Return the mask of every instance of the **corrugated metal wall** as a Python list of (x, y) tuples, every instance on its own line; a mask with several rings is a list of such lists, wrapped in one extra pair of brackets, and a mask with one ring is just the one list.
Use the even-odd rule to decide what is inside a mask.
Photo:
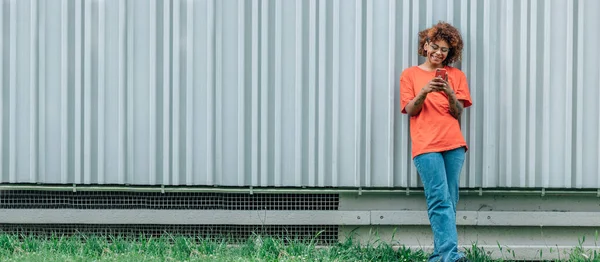
[(461, 67), (468, 77), (474, 104), (463, 117), (462, 126), (471, 148), (461, 181), (463, 187), (515, 187), (600, 188), (600, 110), (599, 106), (600, 58), (597, 45), (600, 41), (600, 1), (588, 0), (471, 1), (467, 0), (428, 1), (204, 0), (194, 1), (122, 0), (0, 0), (0, 51), (1, 116), (0, 165), (2, 183), (66, 183), (267, 186), (415, 187), (420, 185), (411, 162), (407, 117), (399, 113), (398, 77), (403, 69), (423, 61), (416, 54), (417, 32), (440, 20), (449, 21), (461, 29), (466, 45)]

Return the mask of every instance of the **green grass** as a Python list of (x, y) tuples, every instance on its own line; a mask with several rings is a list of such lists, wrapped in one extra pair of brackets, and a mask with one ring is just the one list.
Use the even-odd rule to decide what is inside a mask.
[[(427, 261), (428, 254), (420, 250), (412, 250), (401, 247), (396, 250), (382, 241), (364, 244), (357, 243), (350, 238), (345, 241), (325, 248), (316, 245), (315, 241), (301, 241), (277, 239), (255, 235), (243, 243), (231, 245), (225, 240), (221, 241), (172, 236), (165, 236), (158, 238), (147, 238), (141, 237), (133, 239), (117, 237), (79, 236), (65, 237), (57, 236), (45, 238), (19, 235), (0, 234), (0, 261), (133, 261), (137, 262), (146, 261)], [(597, 253), (576, 248), (565, 257), (564, 261), (600, 261), (600, 257)], [(465, 252), (472, 261), (492, 261), (486, 251), (474, 245)], [(510, 250), (505, 250), (499, 245), (502, 255), (508, 261), (512, 255)]]

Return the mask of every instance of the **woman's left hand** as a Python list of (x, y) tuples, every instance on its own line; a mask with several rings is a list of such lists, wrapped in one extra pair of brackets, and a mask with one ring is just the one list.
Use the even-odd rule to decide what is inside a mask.
[(435, 91), (442, 92), (446, 93), (448, 95), (452, 93), (453, 93), (453, 89), (451, 88), (449, 82), (441, 78), (434, 78), (436, 79), (432, 80), (436, 82), (435, 89)]

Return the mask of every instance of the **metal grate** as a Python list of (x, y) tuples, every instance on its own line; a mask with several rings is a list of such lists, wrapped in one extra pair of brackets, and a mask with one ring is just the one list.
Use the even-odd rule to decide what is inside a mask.
[(0, 224), (0, 233), (24, 235), (33, 235), (42, 237), (57, 236), (88, 236), (92, 235), (109, 238), (119, 236), (130, 238), (172, 236), (180, 236), (196, 238), (219, 240), (226, 239), (232, 243), (240, 243), (246, 241), (255, 235), (266, 236), (272, 237), (286, 241), (291, 240), (312, 240), (321, 245), (329, 245), (338, 242), (338, 226), (325, 225), (323, 226), (272, 225), (258, 226), (236, 225), (227, 226), (223, 225), (130, 225), (126, 224), (118, 225), (63, 224), (29, 224), (25, 225), (21, 224)]
[(339, 200), (339, 194), (270, 194), (262, 193), (258, 194), (230, 193), (171, 193), (113, 192), (91, 192), (39, 191), (17, 190), (13, 191), (0, 191), (0, 209), (31, 209), (35, 208), (54, 209), (153, 209), (206, 210), (338, 210)]

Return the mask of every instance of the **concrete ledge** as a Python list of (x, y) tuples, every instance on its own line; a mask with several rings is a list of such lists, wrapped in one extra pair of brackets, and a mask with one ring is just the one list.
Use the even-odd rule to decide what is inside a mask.
[[(457, 225), (496, 226), (590, 226), (588, 227), (600, 226), (600, 212), (544, 212), (526, 211), (520, 212), (498, 211), (457, 211)], [(371, 211), (371, 221), (373, 225), (429, 225), (429, 223), (426, 211)]]
[(595, 227), (600, 226), (600, 212), (513, 212), (497, 211), (495, 212), (487, 211), (485, 212), (478, 212), (478, 221), (477, 225), (496, 226), (511, 226), (515, 225), (522, 226), (586, 226)]
[(75, 209), (0, 209), (0, 223), (17, 224), (209, 224), (232, 225), (370, 225), (370, 211), (364, 211), (237, 211), (215, 210), (97, 210)]
[[(429, 225), (426, 211), (273, 211), (266, 210), (260, 211), (200, 210), (107, 210), (71, 209), (0, 209), (0, 223), (33, 224), (45, 223), (50, 224), (212, 224), (235, 225), (397, 225)], [(457, 216), (457, 225), (480, 226), (562, 226), (595, 227), (600, 226), (600, 212), (518, 212), (496, 211), (458, 211)]]
[[(429, 225), (428, 215), (426, 211), (371, 211), (371, 221), (373, 225)], [(457, 225), (477, 225), (477, 220), (478, 212), (472, 211), (457, 212)]]

